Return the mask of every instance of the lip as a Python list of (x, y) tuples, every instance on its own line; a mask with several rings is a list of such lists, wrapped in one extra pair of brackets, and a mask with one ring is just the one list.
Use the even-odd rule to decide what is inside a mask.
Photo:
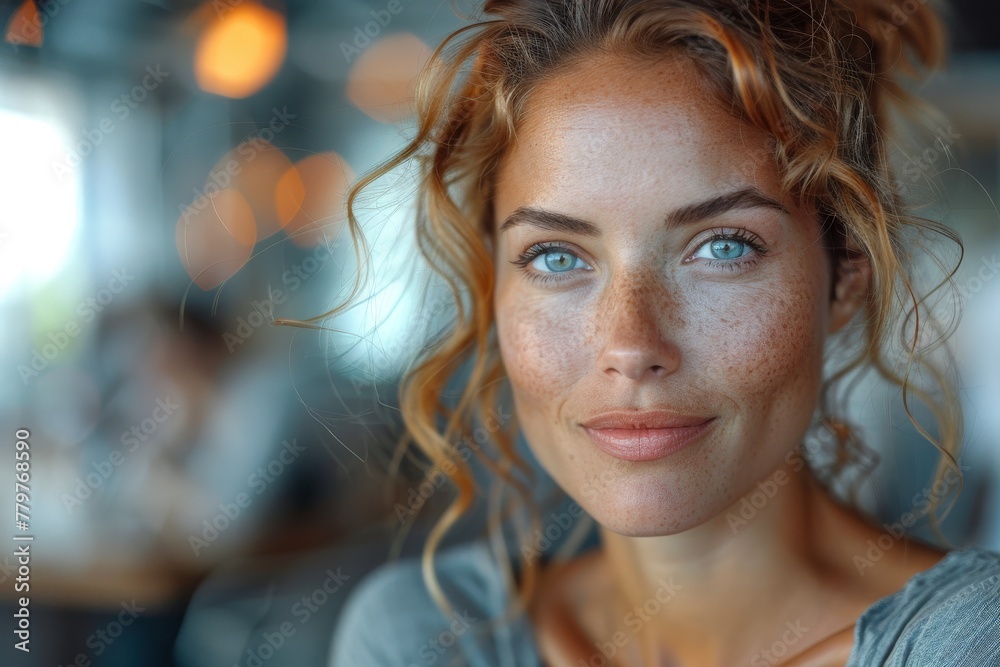
[(602, 414), (581, 425), (590, 439), (599, 449), (616, 458), (632, 461), (647, 461), (662, 458), (692, 444), (711, 428), (715, 421), (714, 417), (708, 418), (683, 415), (661, 411), (651, 412), (615, 412)]
[(702, 416), (686, 415), (666, 410), (650, 410), (648, 411), (612, 411), (601, 413), (581, 423), (584, 427), (592, 429), (664, 429), (681, 428), (701, 425), (712, 418)]

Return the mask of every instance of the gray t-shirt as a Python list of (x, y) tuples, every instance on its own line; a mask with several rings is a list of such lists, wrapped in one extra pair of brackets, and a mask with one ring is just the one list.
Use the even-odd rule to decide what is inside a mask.
[[(340, 619), (331, 646), (331, 667), (420, 667), (458, 665), (473, 667), (536, 667), (542, 664), (527, 617), (522, 615), (503, 628), (490, 627), (490, 619), (498, 618), (506, 607), (507, 593), (497, 566), (486, 543), (478, 541), (441, 551), (435, 558), (437, 575), (457, 614), (447, 619), (431, 599), (422, 579), (419, 559), (408, 559), (380, 566), (353, 590)], [(846, 667), (1000, 667), (1000, 553), (977, 547), (967, 547), (950, 553), (932, 567), (912, 577), (901, 590), (872, 604), (856, 622), (854, 645)], [(773, 664), (769, 655), (760, 664)]]

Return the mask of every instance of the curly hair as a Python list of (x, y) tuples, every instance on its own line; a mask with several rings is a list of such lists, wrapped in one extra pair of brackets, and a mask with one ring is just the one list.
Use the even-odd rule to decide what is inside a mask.
[[(375, 180), (412, 159), (420, 165), (415, 227), (420, 254), (448, 286), (455, 301), (457, 316), (416, 358), (401, 379), (399, 399), (405, 430), (397, 455), (414, 443), (426, 459), (429, 475), (446, 475), (458, 492), (429, 534), (422, 557), (424, 579), (437, 604), (451, 612), (433, 569), (433, 555), (444, 533), (470, 509), (476, 490), (470, 467), (451, 442), (494, 404), (505, 377), (493, 322), (494, 246), (492, 208), (498, 165), (512, 145), (536, 85), (598, 53), (648, 61), (681, 54), (693, 62), (720, 103), (740, 119), (770, 133), (783, 192), (818, 216), (835, 271), (862, 256), (871, 262), (872, 278), (859, 325), (845, 328), (846, 363), (822, 381), (818, 424), (832, 437), (832, 462), (823, 473), (828, 482), (867, 458), (853, 426), (837, 416), (852, 387), (840, 391), (840, 381), (857, 369), (872, 369), (901, 390), (907, 417), (940, 454), (935, 480), (954, 470), (963, 428), (956, 390), (946, 367), (931, 358), (951, 334), (930, 312), (927, 297), (952, 281), (957, 265), (928, 294), (918, 295), (916, 265), (924, 237), (934, 233), (963, 247), (956, 232), (909, 212), (893, 176), (887, 144), (890, 105), (913, 117), (938, 113), (906, 91), (898, 75), (916, 78), (942, 64), (946, 45), (942, 20), (927, 0), (893, 3), (883, 0), (488, 0), (483, 7), (484, 18), (451, 33), (436, 49), (416, 82), (416, 135), (406, 146), (354, 183), (348, 195), (347, 218), (353, 238), (365, 245), (355, 214), (356, 197)], [(531, 509), (531, 526), (540, 525), (531, 492), (532, 470), (515, 452), (516, 417), (496, 434), (496, 457), (477, 449), (476, 456)], [(526, 558), (514, 598), (529, 606), (536, 586), (536, 561)], [(453, 407), (443, 400), (447, 381), (469, 361), (470, 377)], [(929, 409), (937, 425), (936, 437), (921, 425), (910, 410), (913, 397)], [(348, 300), (310, 322), (346, 309), (360, 289), (367, 270), (364, 261)], [(938, 535), (939, 496), (928, 509)], [(900, 349), (892, 352), (893, 330), (898, 326)], [(927, 375), (932, 385), (919, 387), (914, 378)]]

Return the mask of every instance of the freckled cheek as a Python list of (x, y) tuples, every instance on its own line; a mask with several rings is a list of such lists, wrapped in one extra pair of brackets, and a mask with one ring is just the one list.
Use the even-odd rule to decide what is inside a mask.
[(497, 312), (497, 331), (500, 350), (509, 379), (515, 392), (523, 398), (550, 400), (566, 392), (585, 371), (585, 351), (583, 347), (586, 324), (586, 317), (578, 310), (548, 300), (507, 307), (500, 305)]
[[(782, 396), (805, 401), (814, 389), (822, 365), (822, 340), (817, 334), (818, 321), (813, 298), (808, 293), (777, 295), (770, 296), (744, 305), (741, 314), (726, 317), (732, 327), (719, 349), (725, 360), (717, 359), (714, 367), (725, 374), (719, 381), (727, 381), (733, 398), (752, 410), (769, 411)], [(713, 330), (711, 340), (718, 340)]]

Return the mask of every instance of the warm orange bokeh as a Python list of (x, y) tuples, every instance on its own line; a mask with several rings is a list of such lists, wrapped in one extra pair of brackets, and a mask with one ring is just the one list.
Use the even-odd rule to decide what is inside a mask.
[(274, 77), (282, 65), (287, 49), (286, 21), (283, 15), (250, 1), (246, 1), (231, 8), (207, 25), (200, 37), (195, 52), (195, 75), (199, 86), (205, 91), (233, 98), (244, 98), (258, 91)]
[(346, 217), (346, 193), (350, 184), (354, 179), (354, 173), (346, 161), (333, 151), (310, 156), (300, 161), (284, 173), (278, 181), (275, 192), (275, 199), (278, 215), (286, 232), (298, 246), (312, 247), (336, 238)]
[(5, 39), (8, 43), (18, 45), (41, 46), (43, 42), (43, 30), (38, 9), (34, 0), (25, 0), (13, 14), (8, 22)]
[(396, 123), (412, 113), (416, 77), (432, 53), (431, 49), (415, 35), (402, 33), (379, 40), (366, 49), (352, 66), (348, 79), (347, 96), (358, 109), (376, 120), (386, 123)]
[(255, 220), (250, 204), (238, 190), (230, 188), (213, 192), (198, 200), (178, 218), (176, 232), (176, 240), (179, 256), (188, 274), (197, 285), (205, 290), (212, 289), (234, 275), (250, 258), (257, 237)]
[(241, 143), (221, 158), (212, 169), (205, 185), (214, 181), (223, 186), (239, 190), (251, 207), (256, 224), (257, 241), (265, 239), (279, 231), (288, 222), (279, 213), (276, 197), (276, 186), (280, 178), (292, 168), (292, 163), (279, 148), (259, 137)]

